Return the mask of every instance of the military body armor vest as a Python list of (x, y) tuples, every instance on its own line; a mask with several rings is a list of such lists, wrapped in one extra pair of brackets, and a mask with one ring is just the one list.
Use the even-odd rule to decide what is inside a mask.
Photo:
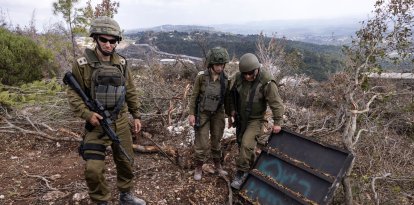
[(118, 103), (120, 99), (124, 98), (125, 92), (125, 79), (124, 75), (121, 70), (117, 67), (112, 65), (103, 65), (103, 64), (94, 69), (92, 75), (91, 88), (91, 92), (92, 98), (97, 100), (102, 103), (105, 108), (109, 110), (114, 109)]
[(103, 63), (98, 60), (93, 50), (87, 49), (86, 48), (85, 53), (86, 58), (85, 62), (89, 64), (92, 68), (91, 80), (90, 91), (90, 96), (94, 99), (99, 101), (103, 105), (105, 109), (110, 110), (119, 110), (124, 102), (125, 99), (126, 89), (125, 85), (126, 81), (126, 71), (124, 70), (125, 60), (121, 61), (120, 64), (113, 64), (110, 62), (105, 62)]
[[(261, 70), (256, 79), (252, 82), (243, 81), (240, 73), (237, 74), (235, 84), (237, 92), (240, 96), (241, 102), (235, 102), (240, 104), (240, 109), (239, 113), (242, 119), (242, 120), (257, 119), (262, 119), (267, 108), (266, 102), (264, 98), (264, 87), (271, 82), (276, 83), (268, 73)], [(254, 91), (254, 96), (250, 97), (252, 87), (257, 90)], [(246, 109), (251, 109), (251, 112), (246, 112)], [(250, 113), (250, 115), (246, 117), (246, 113)], [(249, 103), (251, 103), (251, 108), (248, 107)], [(253, 85), (257, 82), (257, 86)]]
[(211, 83), (210, 84), (211, 80), (210, 74), (208, 70), (204, 71), (202, 71), (204, 76), (203, 77), (203, 86), (205, 87), (200, 89), (204, 91), (200, 96), (200, 110), (203, 111), (215, 112), (220, 107), (223, 102), (224, 96), (224, 92), (226, 84), (225, 82), (226, 78), (224, 74), (222, 73), (221, 73), (219, 78), (220, 80), (220, 84), (215, 83)]

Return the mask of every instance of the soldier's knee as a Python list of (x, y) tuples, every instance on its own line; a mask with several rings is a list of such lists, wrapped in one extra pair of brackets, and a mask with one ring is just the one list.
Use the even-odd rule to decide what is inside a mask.
[(89, 179), (95, 178), (103, 174), (104, 164), (104, 162), (100, 160), (87, 160), (86, 166), (85, 169), (85, 176), (88, 180)]

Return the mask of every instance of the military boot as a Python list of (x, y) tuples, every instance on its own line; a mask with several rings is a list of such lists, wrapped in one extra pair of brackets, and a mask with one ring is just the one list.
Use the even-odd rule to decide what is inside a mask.
[(194, 180), (198, 181), (201, 180), (202, 176), (202, 168), (203, 162), (201, 161), (196, 161), (195, 165), (196, 165), (194, 173)]
[(220, 159), (214, 158), (213, 161), (214, 161), (214, 165), (216, 170), (219, 175), (224, 176), (228, 175), (228, 172), (223, 169), (221, 164)]
[(120, 205), (146, 205), (146, 202), (142, 199), (136, 197), (130, 192), (121, 192), (120, 195)]
[(233, 180), (231, 184), (231, 188), (232, 186), (233, 188), (238, 190), (246, 178), (247, 176), (247, 172), (245, 172), (237, 170), (237, 171)]

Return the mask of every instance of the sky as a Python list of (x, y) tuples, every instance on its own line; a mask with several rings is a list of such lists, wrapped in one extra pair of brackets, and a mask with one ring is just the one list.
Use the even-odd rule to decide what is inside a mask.
[[(355, 17), (365, 20), (369, 15), (374, 7), (375, 0), (116, 0), (121, 3), (115, 18), (123, 29), (146, 28), (168, 24), (181, 25), (204, 25), (206, 26), (220, 24), (240, 24), (257, 21), (272, 20), (292, 20), (346, 18)], [(3, 16), (6, 21), (14, 25), (27, 26), (34, 15), (36, 21), (36, 25), (39, 30), (43, 29), (58, 21), (63, 21), (62, 16), (54, 16), (52, 10), (52, 3), (59, 0), (0, 0), (0, 17)], [(87, 0), (81, 0), (74, 7), (85, 7)], [(96, 5), (101, 0), (93, 0), (91, 4)]]

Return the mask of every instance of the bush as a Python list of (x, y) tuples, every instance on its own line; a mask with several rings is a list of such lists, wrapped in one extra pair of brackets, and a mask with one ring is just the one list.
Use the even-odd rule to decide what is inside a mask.
[(7, 86), (0, 84), (0, 106), (9, 107), (15, 107), (20, 108), (25, 105), (35, 105), (33, 104), (39, 105), (45, 103), (50, 103), (58, 100), (62, 100), (62, 98), (56, 96), (63, 91), (63, 87), (57, 82), (56, 78), (47, 81), (46, 80), (38, 81), (33, 81), (32, 83), (24, 84), (18, 87), (13, 87)]
[(3, 28), (0, 28), (0, 80), (3, 85), (18, 85), (35, 81), (36, 80), (41, 80), (43, 76), (43, 72), (42, 68), (53, 60), (53, 56), (50, 51), (38, 46), (34, 41), (27, 37), (15, 34)]

